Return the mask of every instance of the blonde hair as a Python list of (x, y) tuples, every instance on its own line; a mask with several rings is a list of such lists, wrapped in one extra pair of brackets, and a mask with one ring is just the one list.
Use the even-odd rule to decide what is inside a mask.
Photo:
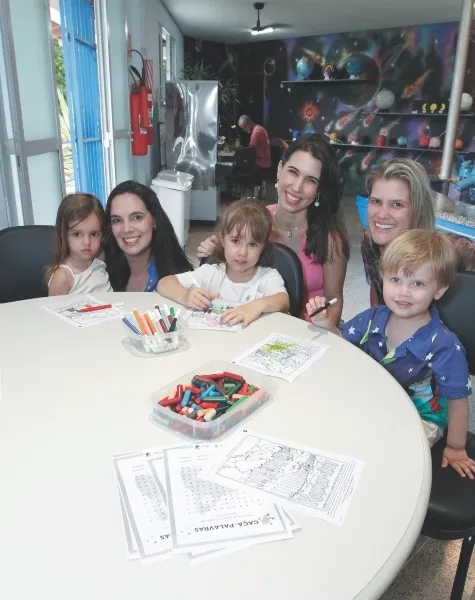
[(411, 229), (425, 229), (433, 231), (435, 226), (435, 215), (429, 178), (426, 172), (422, 166), (414, 160), (405, 158), (393, 158), (381, 164), (367, 176), (366, 183), (368, 194), (371, 194), (372, 187), (377, 180), (401, 179), (407, 183), (409, 189), (412, 208)]
[(457, 263), (456, 252), (450, 239), (443, 233), (429, 231), (425, 229), (413, 229), (402, 233), (393, 240), (385, 249), (380, 262), (380, 268), (381, 274), (396, 274), (402, 269), (405, 276), (409, 276), (425, 264), (430, 263), (435, 277), (439, 285), (448, 286), (452, 283), (457, 269)]
[(248, 199), (241, 199), (228, 206), (223, 213), (221, 221), (218, 227), (218, 242), (212, 257), (215, 262), (225, 262), (224, 250), (221, 239), (223, 235), (235, 233), (240, 238), (248, 231), (250, 236), (255, 243), (264, 244), (264, 248), (259, 260), (258, 264), (262, 265), (268, 262), (269, 247), (268, 246), (272, 229), (272, 216), (266, 207)]

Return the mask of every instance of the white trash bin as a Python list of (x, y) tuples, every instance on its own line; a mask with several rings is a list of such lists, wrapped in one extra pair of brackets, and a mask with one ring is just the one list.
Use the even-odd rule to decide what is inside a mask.
[(194, 177), (190, 174), (177, 171), (165, 170), (159, 173), (155, 179), (153, 179), (151, 187), (157, 195), (163, 208), (171, 222), (179, 241), (180, 245), (184, 247), (187, 241), (189, 229), (190, 215), (191, 189)]

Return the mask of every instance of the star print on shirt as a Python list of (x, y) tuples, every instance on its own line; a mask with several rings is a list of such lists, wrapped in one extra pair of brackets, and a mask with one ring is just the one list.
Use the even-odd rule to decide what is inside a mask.
[(456, 344), (456, 348), (458, 352), (459, 351), (461, 350), (461, 346), (458, 344)]
[(445, 381), (446, 379), (445, 375), (444, 377), (443, 375), (441, 378), (441, 381)]
[(383, 342), (379, 341), (381, 342), (378, 343), (380, 348), (381, 347), (383, 346)]
[(433, 356), (433, 355), (430, 351), (425, 358), (425, 360), (431, 360)]
[(468, 390), (471, 390), (472, 386), (471, 381), (469, 376), (468, 381), (465, 387), (467, 387)]
[(413, 372), (413, 368), (411, 368), (413, 367), (409, 368), (408, 372), (410, 373)]
[(437, 333), (435, 333), (431, 339), (431, 340), (433, 343), (436, 337), (437, 337)]
[(428, 364), (428, 367), (432, 367), (432, 363), (430, 361)]
[(351, 335), (355, 334), (355, 328), (352, 326), (348, 329), (348, 333)]
[(379, 331), (379, 327), (375, 327), (372, 331), (372, 333), (378, 333)]

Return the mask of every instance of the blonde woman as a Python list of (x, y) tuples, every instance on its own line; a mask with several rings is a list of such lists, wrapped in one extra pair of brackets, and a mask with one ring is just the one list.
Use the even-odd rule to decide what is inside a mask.
[[(435, 216), (429, 179), (423, 167), (412, 159), (394, 158), (380, 165), (368, 176), (366, 184), (369, 198), (367, 211), (368, 227), (363, 233), (361, 243), (361, 250), (367, 281), (370, 286), (370, 301), (372, 306), (384, 303), (379, 265), (381, 256), (386, 246), (400, 234), (411, 229), (420, 229), (435, 230)], [(459, 271), (475, 266), (475, 245), (470, 240), (457, 236), (451, 236), (457, 254)]]

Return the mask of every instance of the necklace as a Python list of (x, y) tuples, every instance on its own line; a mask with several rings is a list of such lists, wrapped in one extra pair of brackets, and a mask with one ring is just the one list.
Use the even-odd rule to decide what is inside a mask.
[(289, 229), (286, 229), (280, 226), (279, 225), (276, 220), (275, 217), (275, 215), (273, 215), (273, 219), (275, 224), (279, 230), (284, 231), (287, 233), (287, 237), (290, 238), (292, 237), (292, 232), (300, 229), (306, 225), (306, 223), (304, 223), (301, 225), (297, 227)]

